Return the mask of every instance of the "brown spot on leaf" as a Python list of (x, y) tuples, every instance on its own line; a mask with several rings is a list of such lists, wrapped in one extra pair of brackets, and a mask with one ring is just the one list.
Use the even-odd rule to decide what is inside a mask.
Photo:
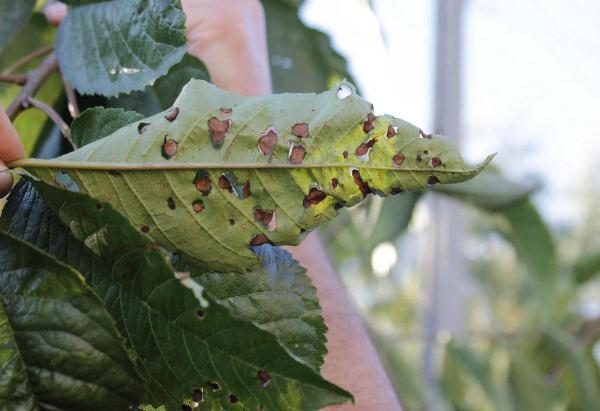
[(234, 224), (235, 226), (235, 219), (231, 218), (229, 220), (229, 224), (233, 226)]
[(422, 131), (424, 130), (419, 129), (420, 138), (429, 139), (433, 138), (431, 134), (427, 134)]
[(242, 188), (242, 198), (244, 199), (250, 196), (251, 194), (250, 186), (250, 182), (248, 181), (247, 181)]
[(422, 156), (421, 153), (418, 153), (416, 157), (416, 161), (419, 162), (423, 161), (422, 160)]
[(195, 389), (192, 394), (192, 401), (198, 403), (203, 401), (203, 393), (201, 389)]
[(238, 402), (238, 399), (236, 395), (232, 394), (229, 395), (229, 400), (231, 404), (234, 404)]
[(372, 112), (368, 114), (367, 120), (363, 125), (363, 130), (365, 133), (369, 133), (371, 131), (375, 128), (374, 124), (373, 124), (376, 119), (376, 117)]
[(404, 191), (403, 189), (396, 187), (392, 188), (391, 189), (390, 194), (393, 195), (395, 195), (403, 193)]
[(199, 309), (199, 310), (196, 311), (196, 314), (197, 318), (201, 319), (201, 320), (205, 318), (205, 314), (206, 315), (204, 311)]
[(178, 107), (173, 107), (164, 117), (167, 121), (172, 122), (178, 117), (180, 111)]
[(278, 133), (274, 128), (270, 127), (258, 140), (258, 149), (261, 154), (265, 156), (270, 155), (277, 143), (278, 139)]
[(145, 132), (150, 124), (151, 123), (140, 122), (138, 125), (138, 132), (140, 135)]
[(369, 194), (373, 192), (372, 191), (367, 182), (363, 181), (359, 171), (355, 169), (355, 170), (352, 171), (352, 175), (354, 179), (355, 184), (358, 186), (363, 196), (364, 197), (365, 197)]
[(347, 159), (348, 157), (348, 152), (346, 151), (345, 150), (342, 154), (344, 159)]
[(229, 180), (225, 175), (221, 175), (218, 181), (218, 187), (224, 190), (228, 190), (230, 193), (233, 192), (233, 188), (230, 181)]
[(290, 149), (288, 159), (290, 164), (301, 164), (303, 161), (306, 155), (306, 150), (303, 146), (299, 145), (295, 145), (293, 143)]
[(215, 148), (220, 148), (223, 144), (226, 134), (229, 129), (230, 125), (230, 120), (225, 120), (221, 121), (216, 117), (212, 117), (207, 121), (210, 138), (212, 143)]
[(212, 184), (209, 177), (207, 173), (203, 172), (198, 172), (195, 177), (194, 182), (195, 185), (197, 190), (203, 194), (203, 196), (207, 196), (210, 192), (212, 189)]
[(169, 209), (174, 210), (176, 209), (176, 204), (173, 198), (171, 197), (170, 196), (167, 200), (167, 205)]
[(149, 233), (150, 229), (149, 227), (145, 225), (146, 226), (142, 226), (141, 229), (141, 231), (146, 234)]
[(326, 193), (316, 188), (311, 188), (307, 196), (304, 197), (303, 204), (304, 208), (309, 208), (310, 206), (318, 204), (326, 198)]
[(253, 236), (250, 242), (250, 246), (257, 246), (265, 244), (272, 244), (270, 240), (263, 234), (258, 234), (254, 236)]
[(405, 159), (405, 156), (401, 153), (397, 153), (392, 159), (394, 165), (399, 167), (400, 166), (402, 165)]
[(193, 210), (197, 213), (203, 212), (205, 208), (204, 203), (200, 200), (195, 200), (192, 204), (192, 206)]
[(334, 190), (335, 189), (337, 188), (339, 184), (339, 180), (335, 177), (331, 179), (331, 183)]
[(309, 125), (306, 123), (298, 123), (293, 126), (291, 130), (293, 135), (300, 138), (308, 138), (309, 136)]
[(268, 226), (271, 222), (273, 218), (275, 210), (268, 210), (257, 208), (254, 211), (254, 215), (255, 219), (263, 224), (263, 225)]
[(257, 377), (260, 382), (262, 387), (265, 388), (268, 386), (271, 380), (271, 377), (268, 371), (264, 369), (262, 369), (257, 372)]
[(165, 135), (163, 144), (161, 149), (161, 153), (164, 158), (168, 160), (175, 156), (177, 152), (178, 148), (178, 144), (175, 140), (170, 138), (166, 136)]
[(428, 187), (432, 187), (437, 184), (441, 182), (440, 181), (437, 176), (430, 176), (427, 181), (427, 185)]
[(371, 139), (365, 143), (363, 143), (359, 145), (355, 152), (356, 156), (360, 157), (365, 155), (369, 153), (370, 149), (375, 145), (376, 141), (377, 143), (376, 139)]
[(395, 136), (397, 133), (398, 127), (390, 125), (389, 126), (386, 135), (387, 138), (391, 138)]
[(441, 159), (437, 157), (432, 157), (429, 163), (430, 167), (437, 167), (441, 165), (442, 163)]
[(338, 210), (344, 207), (344, 204), (340, 202), (336, 202), (334, 205), (334, 209), (337, 210)]
[(207, 381), (207, 385), (214, 391), (216, 391), (220, 390), (220, 385), (216, 382)]

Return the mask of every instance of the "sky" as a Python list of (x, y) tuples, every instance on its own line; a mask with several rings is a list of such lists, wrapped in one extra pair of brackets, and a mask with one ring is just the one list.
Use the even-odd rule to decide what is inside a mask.
[[(585, 194), (590, 184), (600, 185), (593, 177), (600, 174), (600, 64), (600, 1), (594, 0), (465, 0), (463, 19), (462, 149), (468, 162), (479, 162), (487, 153), (498, 152), (496, 163), (512, 178), (519, 180), (527, 176), (537, 176), (544, 184), (544, 188), (534, 199), (553, 225), (574, 225), (582, 222), (581, 203), (573, 200), (573, 195)], [(387, 112), (430, 130), (432, 115), (433, 76), (434, 0), (372, 0), (374, 13), (364, 0), (307, 0), (301, 14), (305, 22), (330, 34), (337, 50), (346, 57), (364, 97), (373, 102), (377, 113)]]

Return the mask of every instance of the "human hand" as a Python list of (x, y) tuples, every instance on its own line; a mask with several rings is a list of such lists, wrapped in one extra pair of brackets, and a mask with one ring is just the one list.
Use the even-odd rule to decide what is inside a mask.
[(7, 169), (5, 162), (8, 162), (20, 159), (24, 157), (24, 150), (18, 134), (12, 125), (3, 108), (0, 105), (0, 198), (6, 196), (12, 187), (13, 181), (12, 175), (6, 171), (2, 171)]
[[(183, 9), (186, 14), (186, 27), (189, 53), (200, 59), (207, 67), (213, 83), (223, 89), (246, 95), (262, 95), (271, 93), (271, 83), (263, 6), (259, 0), (182, 0)], [(53, 24), (59, 24), (67, 14), (67, 5), (57, 1), (50, 1), (44, 10), (47, 20)]]

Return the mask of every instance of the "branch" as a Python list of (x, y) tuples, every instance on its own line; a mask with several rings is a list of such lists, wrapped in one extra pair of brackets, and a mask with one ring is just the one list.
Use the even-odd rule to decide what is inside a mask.
[(26, 76), (26, 81), (21, 92), (10, 105), (6, 111), (9, 118), (12, 122), (29, 104), (28, 100), (36, 93), (46, 80), (58, 67), (57, 59), (54, 53), (52, 53), (42, 62), (40, 66), (30, 72)]
[(53, 51), (54, 46), (47, 46), (34, 51), (24, 56), (19, 59), (5, 70), (5, 74), (10, 74), (17, 70), (28, 63), (34, 59), (45, 55)]
[(34, 107), (42, 111), (47, 114), (50, 119), (58, 126), (62, 133), (65, 139), (69, 142), (71, 146), (75, 149), (77, 148), (72, 139), (71, 135), (71, 131), (69, 127), (59, 114), (49, 105), (42, 101), (36, 99), (32, 97), (28, 97), (26, 103), (24, 103), (26, 108), (30, 106)]
[(24, 75), (12, 74), (0, 74), (0, 82), (15, 83), (13, 84), (21, 85), (21, 86), (25, 84), (28, 78)]
[(68, 82), (63, 77), (63, 82), (65, 93), (67, 97), (68, 103), (68, 109), (70, 114), (73, 119), (79, 117), (80, 113), (76, 94), (74, 90)]

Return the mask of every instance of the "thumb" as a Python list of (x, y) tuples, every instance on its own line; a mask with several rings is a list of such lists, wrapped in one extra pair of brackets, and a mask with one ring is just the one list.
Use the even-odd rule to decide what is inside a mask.
[(4, 163), (0, 159), (0, 198), (1, 198), (8, 194), (12, 187), (13, 183), (13, 178), (10, 172), (6, 171), (8, 170)]

